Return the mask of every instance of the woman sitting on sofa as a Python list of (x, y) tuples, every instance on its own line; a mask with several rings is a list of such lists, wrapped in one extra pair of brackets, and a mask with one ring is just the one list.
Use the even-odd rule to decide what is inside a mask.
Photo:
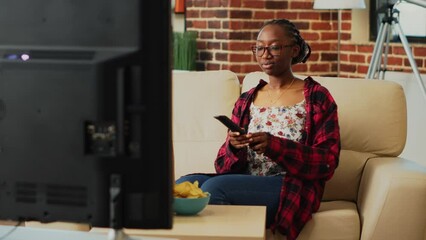
[(267, 226), (286, 235), (289, 240), (295, 239), (305, 224), (318, 209), (324, 190), (325, 182), (331, 178), (338, 164), (340, 148), (340, 138), (336, 104), (327, 89), (309, 77), (303, 80), (294, 76), (291, 65), (307, 61), (311, 51), (309, 46), (300, 35), (299, 31), (293, 23), (284, 19), (267, 21), (260, 30), (256, 43), (252, 50), (261, 68), (269, 77), (268, 82), (261, 79), (256, 87), (242, 94), (235, 104), (231, 119), (248, 133), (240, 134), (236, 132), (229, 132), (225, 142), (219, 150), (215, 164), (217, 174), (194, 174), (181, 177), (177, 182), (189, 181), (193, 182), (197, 180), (203, 190), (211, 193), (210, 204), (257, 205), (267, 206)]

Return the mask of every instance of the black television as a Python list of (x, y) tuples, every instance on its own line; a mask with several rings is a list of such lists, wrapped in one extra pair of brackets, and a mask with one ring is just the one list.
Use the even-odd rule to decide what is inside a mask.
[(17, 221), (64, 222), (87, 223), (94, 227), (131, 228), (151, 229), (172, 227), (172, 188), (173, 184), (171, 126), (171, 50), (170, 1), (123, 0), (0, 0), (0, 219)]

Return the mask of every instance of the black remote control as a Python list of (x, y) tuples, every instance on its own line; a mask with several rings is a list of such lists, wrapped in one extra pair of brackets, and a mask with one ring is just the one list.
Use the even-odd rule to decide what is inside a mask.
[(241, 134), (246, 134), (245, 130), (239, 127), (239, 126), (226, 116), (224, 115), (213, 116), (215, 118), (221, 122), (223, 124), (229, 129), (233, 132), (239, 132)]

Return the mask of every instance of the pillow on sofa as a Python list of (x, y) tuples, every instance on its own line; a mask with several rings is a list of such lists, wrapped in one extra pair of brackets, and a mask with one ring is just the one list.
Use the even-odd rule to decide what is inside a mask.
[(190, 71), (173, 71), (172, 80), (172, 96), (173, 104), (172, 109), (173, 131), (173, 140), (175, 171), (175, 177), (176, 179), (185, 174), (197, 172), (215, 172), (214, 167), (214, 160), (219, 149), (226, 137), (227, 129), (212, 116), (219, 115), (226, 115), (230, 116), (235, 102), (240, 94), (240, 84), (238, 78), (235, 73), (225, 70), (219, 71), (202, 71), (198, 72)]

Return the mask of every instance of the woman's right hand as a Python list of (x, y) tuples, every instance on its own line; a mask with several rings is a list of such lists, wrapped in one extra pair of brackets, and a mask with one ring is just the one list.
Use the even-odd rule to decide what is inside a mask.
[(230, 143), (234, 148), (239, 149), (249, 146), (249, 145), (251, 138), (251, 134), (243, 134), (243, 135), (238, 132), (234, 132), (230, 131), (228, 133)]

